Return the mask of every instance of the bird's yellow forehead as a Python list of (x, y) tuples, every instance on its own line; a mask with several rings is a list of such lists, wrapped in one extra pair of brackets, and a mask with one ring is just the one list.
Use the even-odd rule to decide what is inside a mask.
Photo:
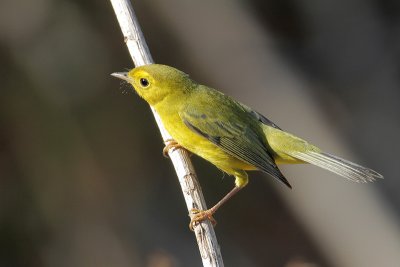
[(149, 73), (144, 70), (140, 69), (134, 69), (129, 72), (129, 76), (133, 78), (148, 78), (150, 76)]

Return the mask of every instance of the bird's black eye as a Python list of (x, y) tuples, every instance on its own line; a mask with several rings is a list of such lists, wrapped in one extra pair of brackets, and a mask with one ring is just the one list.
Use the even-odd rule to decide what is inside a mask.
[(141, 78), (140, 81), (141, 86), (144, 87), (148, 87), (150, 83), (149, 82), (146, 78)]

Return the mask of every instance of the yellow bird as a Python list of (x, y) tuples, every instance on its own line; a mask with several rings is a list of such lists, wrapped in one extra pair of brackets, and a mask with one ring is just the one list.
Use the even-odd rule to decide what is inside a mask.
[(304, 140), (284, 131), (264, 116), (218, 91), (205, 85), (201, 85), (189, 78), (187, 74), (170, 66), (155, 64), (151, 64), (135, 68), (128, 72), (114, 73), (112, 75), (128, 82), (134, 87), (135, 91), (157, 111), (166, 129), (174, 140), (163, 150), (166, 151), (171, 148), (182, 147), (195, 154), (207, 160), (226, 173), (235, 177), (235, 186), (227, 195), (211, 208), (205, 211), (192, 210), (195, 214), (189, 225), (192, 230), (198, 221), (208, 219), (215, 224), (215, 220), (212, 216), (217, 210), (222, 205), (248, 183), (247, 170), (260, 170), (270, 175), (290, 188), (290, 184), (280, 171), (276, 164), (289, 163), (309, 163), (328, 170), (355, 182), (369, 182), (384, 176), (370, 169), (325, 152)]

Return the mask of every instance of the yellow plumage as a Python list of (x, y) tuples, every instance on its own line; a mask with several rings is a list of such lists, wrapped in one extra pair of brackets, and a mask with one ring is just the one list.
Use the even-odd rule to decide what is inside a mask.
[(310, 163), (338, 174), (350, 180), (361, 182), (372, 181), (383, 176), (372, 170), (324, 152), (320, 149), (304, 140), (282, 130), (268, 119), (244, 105), (213, 89), (195, 82), (184, 73), (169, 66), (153, 64), (136, 68), (127, 73), (118, 73), (114, 75), (127, 81), (132, 84), (138, 94), (152, 106), (153, 106), (159, 115), (166, 129), (178, 144), (193, 153), (207, 160), (223, 171), (235, 177), (235, 188), (224, 198), (209, 210), (199, 212), (191, 222), (191, 227), (196, 222), (206, 218), (212, 219), (211, 215), (228, 199), (248, 183), (247, 170), (260, 170), (270, 175), (290, 187), (289, 183), (277, 167), (276, 163)]

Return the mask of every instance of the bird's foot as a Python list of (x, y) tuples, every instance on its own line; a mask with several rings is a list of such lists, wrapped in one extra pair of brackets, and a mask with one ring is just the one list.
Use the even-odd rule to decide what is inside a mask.
[(211, 222), (214, 227), (217, 223), (217, 222), (212, 216), (215, 211), (214, 211), (211, 209), (205, 210), (191, 209), (190, 212), (190, 214), (194, 214), (193, 215), (189, 224), (189, 227), (193, 232), (196, 225), (196, 224), (207, 219)]
[[(171, 152), (175, 151), (177, 149), (184, 149), (184, 147), (179, 144), (179, 143), (172, 139), (167, 139), (169, 140), (165, 140), (165, 142), (166, 146), (163, 149), (163, 153), (164, 157), (169, 158), (169, 154), (168, 154), (171, 149)], [(189, 151), (189, 156), (193, 155), (190, 152)]]
[(165, 141), (166, 146), (163, 149), (163, 153), (164, 157), (169, 158), (169, 156), (168, 154), (170, 149), (172, 153), (175, 149), (182, 148), (183, 148), (179, 143), (172, 139), (169, 139)]

